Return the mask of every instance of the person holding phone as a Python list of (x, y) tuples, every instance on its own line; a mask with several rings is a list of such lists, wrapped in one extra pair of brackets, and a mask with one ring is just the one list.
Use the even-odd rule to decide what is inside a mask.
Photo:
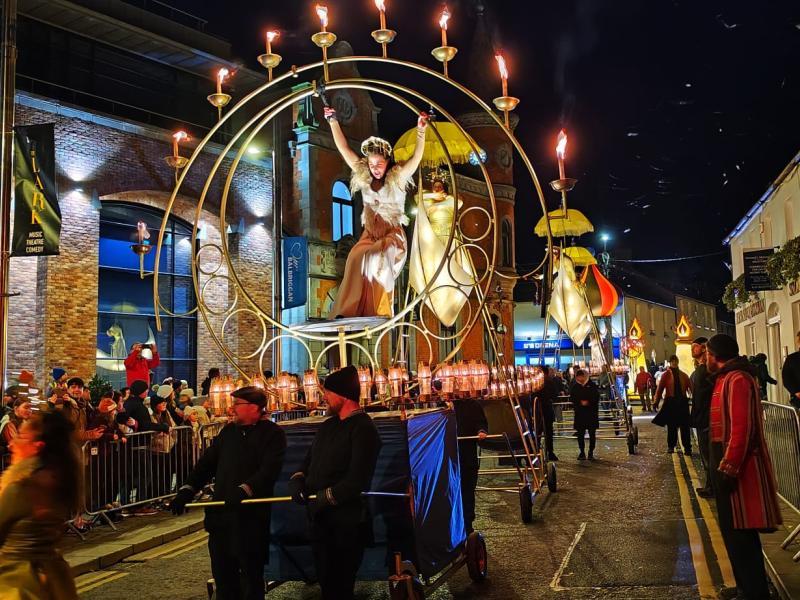
[[(126, 371), (126, 380), (127, 386), (131, 386), (132, 383), (137, 380), (142, 380), (149, 386), (151, 382), (150, 377), (150, 372), (160, 365), (160, 357), (156, 345), (152, 344), (134, 343), (131, 347), (131, 352), (125, 360), (124, 364)], [(141, 353), (145, 348), (149, 349), (152, 354), (152, 358), (145, 358)]]

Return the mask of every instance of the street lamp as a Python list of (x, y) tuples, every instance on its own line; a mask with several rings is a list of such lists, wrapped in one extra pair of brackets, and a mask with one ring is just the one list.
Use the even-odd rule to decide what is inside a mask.
[(606, 252), (606, 249), (607, 243), (610, 239), (610, 235), (606, 233), (602, 233), (604, 234), (601, 234), (600, 238), (603, 243), (603, 251)]

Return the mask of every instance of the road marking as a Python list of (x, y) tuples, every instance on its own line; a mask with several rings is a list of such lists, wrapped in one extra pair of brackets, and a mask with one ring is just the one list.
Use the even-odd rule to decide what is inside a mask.
[(575, 536), (564, 557), (559, 568), (556, 572), (550, 584), (550, 588), (556, 591), (564, 591), (570, 588), (565, 588), (560, 585), (560, 580), (574, 550), (586, 529), (587, 524), (586, 522), (582, 522), (578, 531)]
[(126, 557), (123, 562), (143, 562), (162, 557), (168, 554), (172, 554), (189, 546), (193, 546), (205, 543), (208, 537), (208, 533), (202, 530), (195, 533), (182, 537), (163, 545)]
[(86, 574), (86, 576), (81, 576), (76, 579), (76, 587), (79, 594), (85, 593), (91, 590), (127, 576), (131, 573), (126, 572), (113, 571), (105, 571), (103, 572)]
[(161, 555), (160, 558), (163, 559), (170, 559), (180, 555), (184, 553), (207, 545), (207, 539), (202, 539), (194, 543), (180, 548), (168, 554)]
[(684, 476), (680, 467), (680, 460), (677, 454), (672, 453), (672, 459), (675, 476), (678, 485), (681, 507), (689, 540), (692, 559), (698, 585), (698, 589), (701, 599), (716, 599), (717, 595), (712, 581), (699, 530)]
[[(736, 587), (735, 579), (732, 572), (732, 568), (717, 521), (711, 509), (709, 502), (704, 498), (695, 493), (704, 519), (706, 523), (713, 549), (716, 555), (725, 587)], [(699, 478), (691, 458), (684, 455), (683, 458), (688, 470), (695, 489), (700, 487)]]

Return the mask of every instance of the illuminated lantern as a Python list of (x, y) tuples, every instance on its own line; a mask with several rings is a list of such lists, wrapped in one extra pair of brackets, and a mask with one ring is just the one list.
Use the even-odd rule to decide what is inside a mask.
[(289, 405), (290, 397), (290, 382), (291, 378), (288, 372), (282, 371), (277, 378), (277, 392), (281, 409), (286, 410)]
[(679, 322), (675, 329), (675, 332), (677, 336), (677, 341), (682, 342), (691, 342), (692, 338), (692, 329), (685, 315), (683, 313), (680, 318)]
[(360, 391), (359, 395), (361, 402), (365, 405), (369, 403), (371, 399), (371, 393), (372, 377), (368, 367), (361, 367), (357, 369)]
[(442, 384), (442, 393), (446, 395), (454, 393), (454, 367), (449, 363), (443, 363), (438, 370), (438, 377)]
[(622, 303), (623, 296), (619, 288), (606, 278), (601, 272), (597, 265), (588, 265), (584, 270), (580, 280), (584, 284), (586, 296), (592, 311), (593, 316), (598, 317), (609, 317), (613, 315)]
[(374, 380), (377, 390), (378, 395), (382, 400), (388, 396), (388, 381), (386, 375), (382, 371), (378, 371), (375, 375)]
[(403, 382), (402, 369), (399, 367), (390, 367), (388, 377), (391, 393), (390, 391), (391, 398), (399, 398), (403, 396)]
[(431, 385), (432, 379), (432, 374), (430, 366), (424, 362), (419, 362), (417, 372), (420, 396), (429, 397), (432, 393), (432, 389)]
[(303, 385), (306, 403), (306, 408), (310, 411), (315, 409), (318, 403), (319, 385), (316, 369), (309, 369), (304, 372), (303, 379)]

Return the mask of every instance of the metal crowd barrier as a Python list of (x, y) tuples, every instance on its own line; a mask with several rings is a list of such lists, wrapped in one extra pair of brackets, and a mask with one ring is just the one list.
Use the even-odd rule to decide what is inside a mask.
[[(774, 468), (777, 481), (779, 496), (797, 512), (800, 513), (800, 417), (797, 410), (791, 406), (765, 401), (761, 403), (764, 414), (764, 426), (767, 445)], [(782, 548), (786, 549), (800, 533), (800, 524), (787, 537), (782, 544)], [(793, 561), (800, 562), (800, 550), (793, 557)]]

